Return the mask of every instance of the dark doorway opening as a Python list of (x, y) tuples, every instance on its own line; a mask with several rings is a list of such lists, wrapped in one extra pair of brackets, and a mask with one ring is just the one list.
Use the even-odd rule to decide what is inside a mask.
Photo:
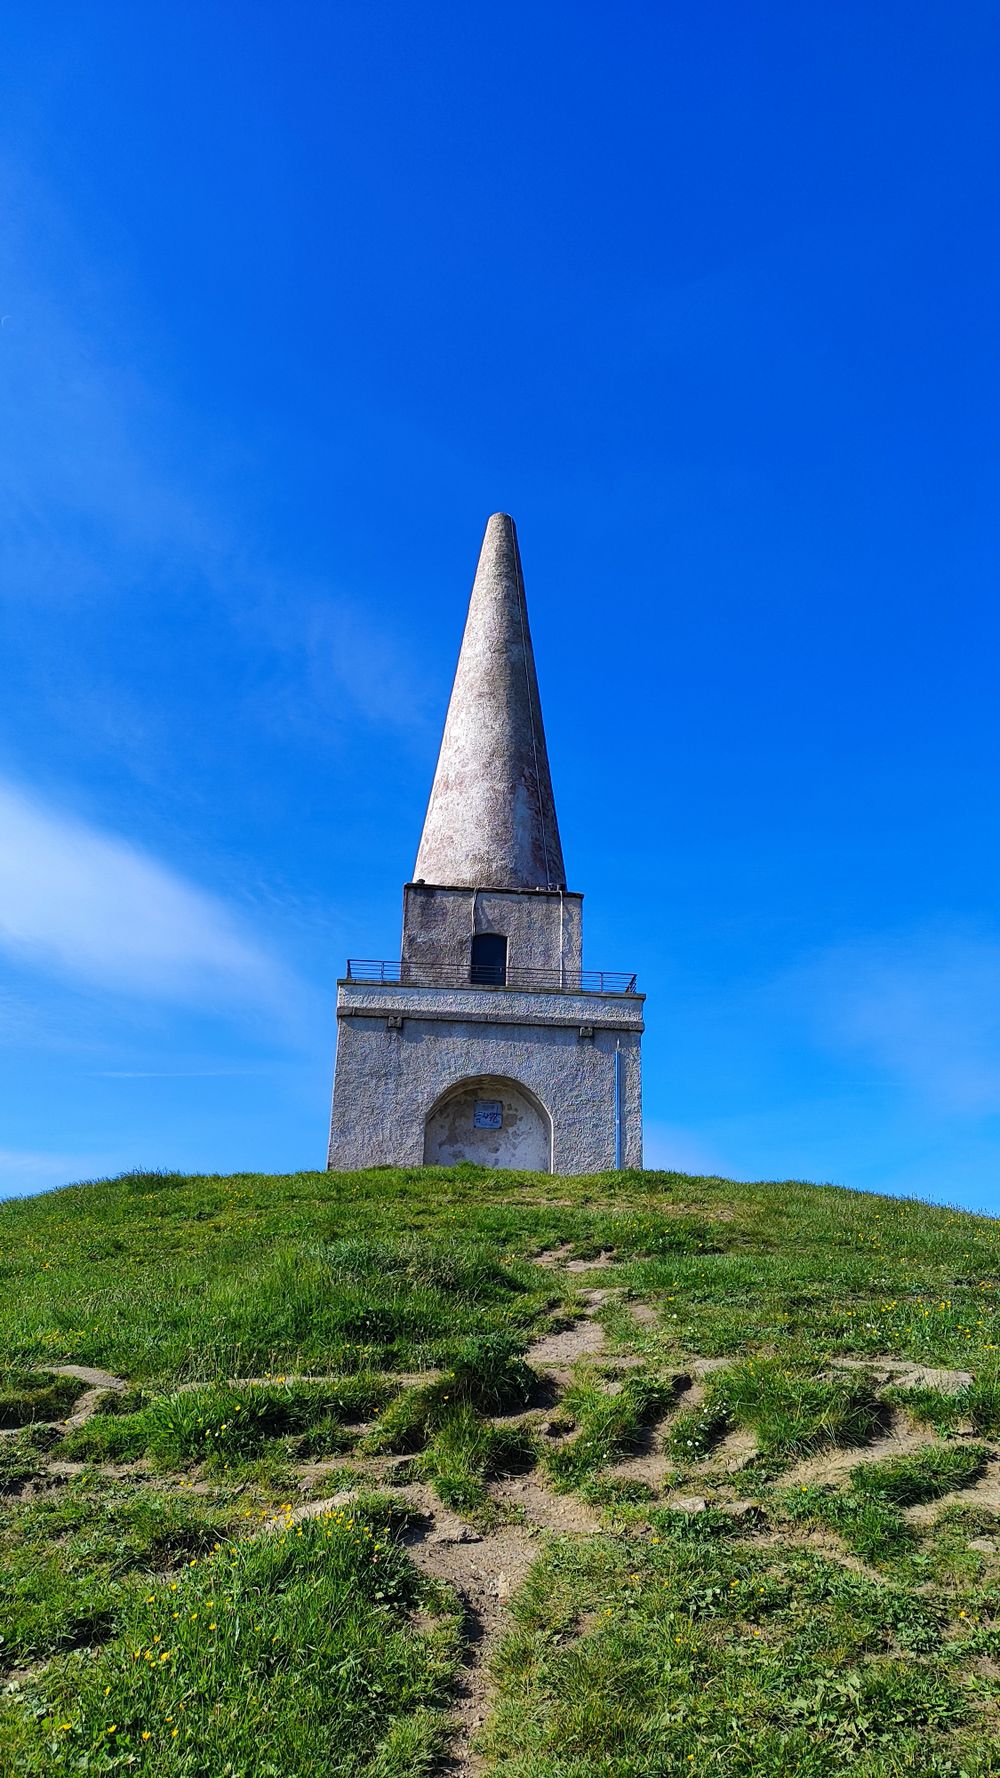
[(489, 932), (473, 935), (472, 942), (470, 979), (473, 984), (486, 985), (505, 985), (507, 978), (507, 937)]

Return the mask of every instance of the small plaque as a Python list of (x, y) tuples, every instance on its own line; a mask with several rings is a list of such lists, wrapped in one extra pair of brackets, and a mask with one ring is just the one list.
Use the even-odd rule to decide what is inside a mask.
[(485, 1129), (502, 1129), (503, 1115), (503, 1109), (502, 1102), (493, 1100), (476, 1100), (474, 1104), (474, 1127)]

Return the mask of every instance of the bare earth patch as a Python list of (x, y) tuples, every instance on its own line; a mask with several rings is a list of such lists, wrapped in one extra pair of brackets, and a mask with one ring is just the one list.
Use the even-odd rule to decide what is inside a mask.
[(643, 1327), (653, 1327), (659, 1324), (659, 1316), (656, 1310), (649, 1304), (645, 1302), (634, 1302), (625, 1305), (633, 1320)]
[(531, 1367), (547, 1371), (565, 1372), (569, 1370), (577, 1360), (602, 1350), (605, 1344), (605, 1331), (593, 1318), (611, 1294), (607, 1289), (596, 1289), (585, 1292), (583, 1315), (570, 1328), (543, 1336), (529, 1347), (526, 1357)]
[(831, 1368), (870, 1371), (877, 1380), (884, 1384), (893, 1383), (905, 1387), (925, 1387), (937, 1389), (946, 1394), (956, 1394), (973, 1383), (973, 1373), (963, 1370), (938, 1368), (891, 1356), (880, 1356), (872, 1358), (854, 1358), (844, 1356), (831, 1360)]
[(782, 1484), (790, 1487), (831, 1484), (845, 1481), (857, 1466), (905, 1456), (933, 1445), (944, 1444), (930, 1432), (914, 1427), (902, 1413), (895, 1413), (888, 1434), (864, 1446), (828, 1448), (802, 1460), (784, 1474)]
[(600, 1532), (602, 1525), (596, 1512), (575, 1496), (555, 1494), (532, 1475), (504, 1479), (493, 1485), (489, 1492), (500, 1507), (513, 1508), (523, 1513), (526, 1524), (530, 1527), (558, 1533), (579, 1534)]

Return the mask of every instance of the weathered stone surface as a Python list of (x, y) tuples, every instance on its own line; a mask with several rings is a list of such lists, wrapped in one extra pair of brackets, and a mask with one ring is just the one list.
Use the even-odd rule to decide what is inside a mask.
[(487, 525), (415, 874), (405, 891), (399, 982), (343, 980), (338, 985), (338, 1046), (328, 1165), (344, 1169), (474, 1161), (485, 1165), (569, 1174), (612, 1169), (619, 1135), (622, 1165), (642, 1166), (640, 1038), (643, 1030), (643, 995), (610, 991), (612, 981), (582, 977), (582, 896), (566, 890), (514, 525), (499, 513)]
[[(541, 1170), (569, 1174), (612, 1169), (615, 1164), (615, 1047), (620, 1044), (624, 1165), (642, 1165), (640, 1041), (642, 998), (491, 990), (403, 989), (341, 982), (338, 991), (338, 1052), (329, 1165), (341, 1168), (418, 1164), (441, 1156), (426, 1154), (426, 1126), (452, 1090), (468, 1088), (468, 1103), (495, 1098), (506, 1104), (500, 1140), (468, 1123), (466, 1152), (451, 1158), (477, 1159), (490, 1166), (538, 1167), (537, 1125), (528, 1150), (521, 1142), (522, 1118), (509, 1123), (506, 1102), (511, 1085), (537, 1102), (551, 1127), (551, 1158)], [(402, 1013), (402, 1029), (387, 1028), (389, 1009)], [(593, 1024), (593, 1038), (580, 1039), (580, 1024)]]
[(543, 727), (515, 525), (507, 514), (494, 514), (487, 523), (414, 876), (430, 884), (477, 888), (556, 888), (565, 886), (565, 873)]
[(458, 1018), (473, 1022), (526, 1025), (566, 1025), (578, 1033), (581, 1025), (642, 1033), (644, 996), (546, 991), (468, 985), (446, 989), (395, 983), (341, 981), (338, 985), (338, 1020), (353, 1016), (400, 1014), (406, 1018)]
[(410, 884), (404, 888), (402, 959), (434, 970), (468, 966), (471, 938), (476, 933), (491, 932), (506, 935), (511, 966), (521, 970), (565, 970), (570, 980), (582, 967), (582, 894), (566, 892), (533, 892)]

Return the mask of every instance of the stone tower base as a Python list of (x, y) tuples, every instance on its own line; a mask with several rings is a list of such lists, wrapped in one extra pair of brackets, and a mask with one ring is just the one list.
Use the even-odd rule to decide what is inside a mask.
[(642, 1166), (640, 1045), (643, 996), (483, 987), (456, 989), (346, 980), (338, 984), (338, 1039), (329, 1164), (340, 1171), (377, 1166), (451, 1165), (464, 1160), (489, 1166), (568, 1174)]

